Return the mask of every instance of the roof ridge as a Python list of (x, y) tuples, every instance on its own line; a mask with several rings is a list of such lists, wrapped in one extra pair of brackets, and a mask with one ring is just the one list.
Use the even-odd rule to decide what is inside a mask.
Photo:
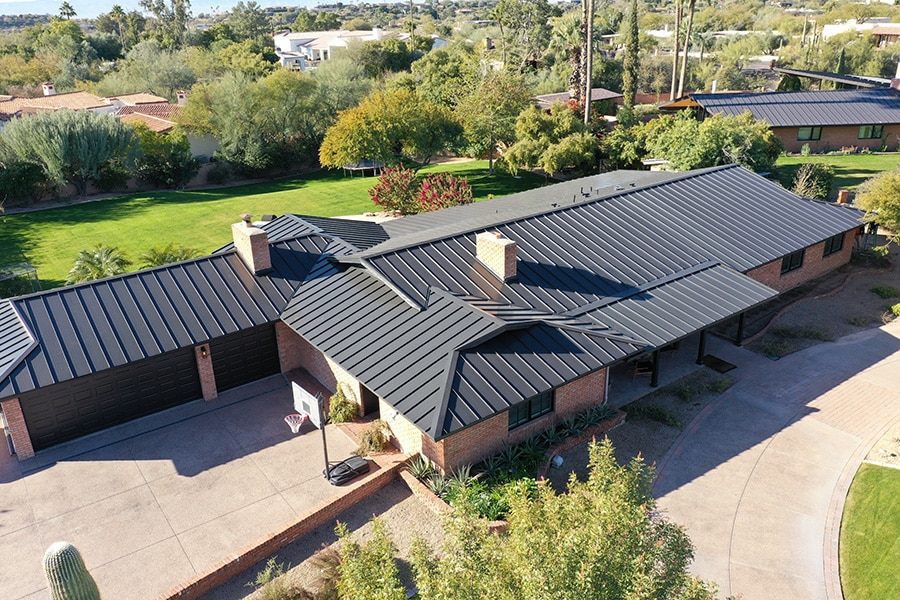
[[(652, 182), (627, 188), (618, 185), (612, 194), (595, 198), (587, 198), (580, 201), (574, 201), (570, 204), (559, 204), (528, 214), (510, 217), (488, 224), (481, 223), (476, 226), (470, 226), (447, 235), (437, 234), (426, 239), (414, 240), (394, 246), (387, 250), (378, 252), (378, 245), (347, 258), (348, 261), (357, 261), (389, 254), (443, 240), (455, 238), (476, 232), (537, 218), (545, 215), (561, 213), (580, 207), (613, 200), (630, 193), (651, 189), (687, 180), (714, 172), (738, 168), (747, 169), (741, 165), (734, 163), (701, 169), (687, 171), (682, 174), (663, 181)], [(402, 242), (403, 238), (399, 237), (387, 242), (394, 241)]]
[(0, 309), (2, 309), (3, 305), (7, 305), (15, 318), (30, 340), (27, 346), (19, 350), (18, 355), (13, 358), (7, 366), (0, 371), (0, 382), (5, 381), (10, 374), (39, 344), (36, 337), (16, 305), (13, 298), (0, 299)]

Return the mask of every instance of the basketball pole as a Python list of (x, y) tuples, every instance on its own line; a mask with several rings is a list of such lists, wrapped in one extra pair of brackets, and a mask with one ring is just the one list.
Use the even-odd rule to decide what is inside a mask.
[(323, 447), (323, 452), (325, 464), (324, 476), (326, 480), (330, 481), (330, 468), (328, 456), (325, 429), (327, 419), (324, 408), (324, 399), (321, 393), (317, 393), (316, 397), (321, 423), (321, 428)]

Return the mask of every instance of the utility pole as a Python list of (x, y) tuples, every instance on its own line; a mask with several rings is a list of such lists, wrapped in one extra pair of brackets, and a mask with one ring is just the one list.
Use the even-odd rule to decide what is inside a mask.
[(590, 116), (592, 92), (593, 34), (594, 8), (594, 0), (583, 0), (587, 6), (587, 22), (585, 30), (584, 50), (586, 54), (584, 58), (585, 69), (584, 80), (585, 91), (584, 98), (584, 123), (587, 127), (590, 121)]

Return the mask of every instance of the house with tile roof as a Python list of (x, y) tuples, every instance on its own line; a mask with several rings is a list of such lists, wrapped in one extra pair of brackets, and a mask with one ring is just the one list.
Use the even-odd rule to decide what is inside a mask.
[(694, 94), (663, 106), (669, 110), (689, 108), (706, 115), (720, 114), (738, 115), (748, 111), (757, 119), (767, 122), (789, 152), (798, 152), (807, 144), (813, 152), (819, 153), (849, 147), (897, 150), (900, 145), (900, 90), (900, 79), (894, 79), (889, 87), (870, 89), (846, 89), (842, 90), (750, 93)]
[(300, 373), (358, 402), (360, 414), (377, 414), (389, 424), (395, 443), (406, 453), (422, 453), (446, 470), (472, 462), (609, 399), (608, 370), (638, 356), (650, 356), (656, 380), (660, 349), (695, 335), (701, 348), (709, 329), (848, 261), (862, 213), (850, 207), (803, 199), (737, 165), (684, 173), (616, 172), (583, 178), (505, 197), (377, 224), (353, 220), (287, 215), (256, 225), (238, 223), (231, 227), (235, 241), (209, 256), (116, 277), (0, 301), (0, 405), (19, 458), (64, 441), (201, 397), (214, 400), (219, 392), (268, 375)]
[(384, 37), (384, 33), (380, 28), (376, 27), (371, 30), (349, 30), (302, 32), (286, 32), (276, 33), (273, 37), (276, 53), (282, 66), (297, 70), (304, 70), (315, 68), (320, 62), (334, 58), (340, 51), (355, 41), (381, 41)]

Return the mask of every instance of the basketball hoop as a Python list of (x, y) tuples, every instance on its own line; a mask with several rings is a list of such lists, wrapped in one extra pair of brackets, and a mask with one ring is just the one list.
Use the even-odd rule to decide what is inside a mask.
[(308, 420), (308, 416), (299, 414), (290, 414), (285, 417), (284, 421), (290, 426), (292, 433), (298, 433), (300, 428), (302, 424)]

